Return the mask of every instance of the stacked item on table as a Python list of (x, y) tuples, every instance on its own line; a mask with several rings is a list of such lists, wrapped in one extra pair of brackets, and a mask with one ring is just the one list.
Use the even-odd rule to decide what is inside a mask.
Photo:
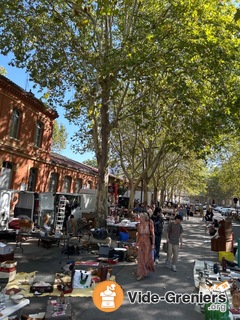
[(5, 243), (1, 242), (0, 243), (0, 262), (3, 262), (7, 260), (13, 260), (14, 258), (14, 248), (11, 246)]
[(57, 319), (66, 320), (71, 320), (73, 319), (72, 314), (72, 308), (70, 303), (66, 303), (68, 302), (63, 299), (57, 300), (51, 300), (48, 302), (45, 314), (45, 320), (53, 320)]
[(26, 233), (31, 233), (32, 229), (33, 231), (34, 224), (30, 219), (26, 218), (19, 218), (19, 228), (21, 232)]
[(99, 248), (99, 256), (97, 260), (99, 261), (106, 262), (110, 264), (114, 264), (118, 263), (118, 256), (114, 255), (114, 248), (111, 247), (107, 245), (101, 244)]
[(240, 277), (240, 270), (234, 262), (228, 261), (226, 266), (221, 266), (217, 263), (209, 261), (195, 261), (193, 272), (195, 286), (199, 288), (199, 292), (202, 296), (205, 295), (211, 296), (221, 294), (223, 293), (226, 297), (226, 301), (222, 303), (215, 302), (203, 303), (197, 303), (195, 309), (196, 311), (205, 312), (205, 319), (240, 319), (240, 285), (239, 281)]
[(73, 291), (73, 287), (72, 282), (73, 279), (71, 275), (61, 274), (62, 273), (57, 273), (55, 279), (55, 284), (57, 285), (57, 289), (65, 294), (70, 293)]
[(16, 270), (17, 262), (12, 260), (6, 260), (8, 261), (1, 262), (0, 265), (0, 278), (8, 278), (9, 283), (10, 282), (14, 280), (16, 276)]
[(49, 293), (53, 292), (53, 287), (55, 276), (55, 274), (48, 274), (40, 273), (35, 276), (32, 284), (30, 287), (30, 292), (36, 294)]

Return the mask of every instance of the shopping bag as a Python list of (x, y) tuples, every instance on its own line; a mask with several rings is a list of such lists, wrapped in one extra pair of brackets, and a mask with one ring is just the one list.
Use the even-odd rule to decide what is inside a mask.
[(90, 288), (91, 286), (92, 275), (90, 271), (80, 270), (74, 270), (73, 273), (73, 279), (72, 284), (73, 288), (82, 288), (82, 289), (86, 288)]
[(163, 252), (167, 253), (168, 251), (168, 242), (164, 242), (163, 245), (162, 250), (163, 248)]

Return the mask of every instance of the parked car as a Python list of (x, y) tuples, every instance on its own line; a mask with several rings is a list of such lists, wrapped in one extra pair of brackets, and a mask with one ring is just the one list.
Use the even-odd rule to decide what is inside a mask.
[(221, 213), (221, 211), (223, 208), (224, 207), (217, 206), (213, 208), (213, 211), (217, 211), (217, 212)]
[(227, 216), (231, 216), (231, 215), (236, 213), (236, 212), (235, 208), (222, 208), (221, 213), (222, 215)]

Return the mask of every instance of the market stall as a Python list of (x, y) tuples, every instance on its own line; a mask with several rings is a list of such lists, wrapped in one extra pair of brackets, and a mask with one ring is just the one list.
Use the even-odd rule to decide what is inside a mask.
[(210, 261), (201, 261), (197, 260), (194, 265), (193, 272), (194, 283), (196, 288), (198, 289), (198, 296), (200, 300), (196, 303), (196, 311), (204, 312), (206, 320), (211, 319), (231, 319), (235, 320), (240, 319), (240, 297), (239, 293), (240, 287), (238, 279), (240, 279), (240, 269), (235, 263), (231, 263), (225, 267), (224, 265)]

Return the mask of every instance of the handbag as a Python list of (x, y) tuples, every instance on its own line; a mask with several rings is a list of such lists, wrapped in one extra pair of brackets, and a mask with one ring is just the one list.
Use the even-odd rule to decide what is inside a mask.
[(150, 242), (152, 246), (153, 244), (153, 239), (151, 233), (150, 235)]
[(150, 233), (149, 238), (150, 236), (150, 242), (152, 246), (153, 244), (153, 239), (150, 226), (150, 220), (149, 223), (149, 229)]
[(163, 248), (163, 252), (167, 253), (168, 251), (168, 242), (164, 242), (163, 245), (162, 250)]

